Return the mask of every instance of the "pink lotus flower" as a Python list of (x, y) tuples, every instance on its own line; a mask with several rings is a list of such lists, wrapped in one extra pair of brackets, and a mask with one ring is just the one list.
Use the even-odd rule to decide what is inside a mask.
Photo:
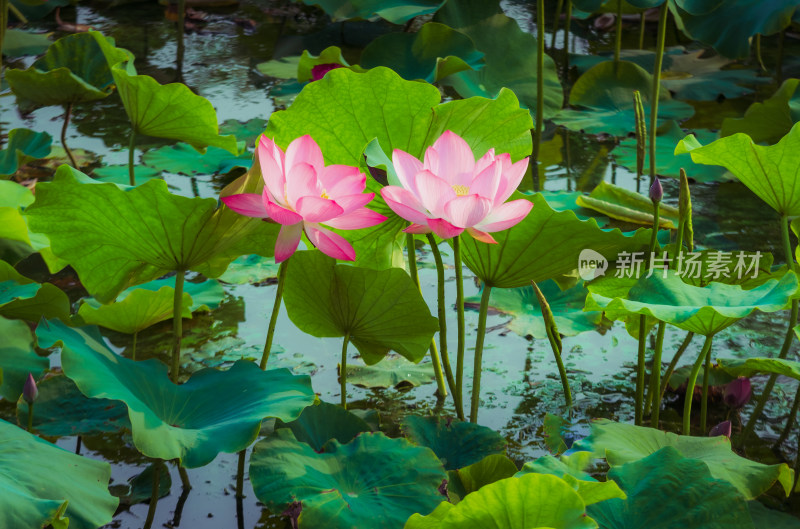
[(401, 186), (385, 186), (380, 193), (394, 213), (413, 223), (403, 231), (410, 233), (433, 233), (444, 239), (455, 237), (466, 231), (476, 239), (488, 243), (497, 243), (489, 233), (505, 230), (519, 223), (530, 211), (534, 204), (524, 199), (505, 202), (517, 188), (528, 166), (528, 157), (512, 165), (510, 154), (495, 155), (493, 148), (476, 161), (469, 145), (459, 135), (447, 130), (426, 150), (423, 163), (405, 151), (393, 150), (393, 164)]
[(367, 178), (355, 167), (340, 165), (325, 166), (320, 148), (310, 136), (306, 135), (292, 141), (285, 152), (266, 136), (261, 136), (257, 153), (265, 186), (261, 195), (246, 193), (227, 196), (222, 198), (223, 203), (238, 213), (249, 217), (268, 218), (282, 225), (275, 247), (275, 262), (282, 262), (291, 256), (296, 250), (304, 231), (311, 242), (324, 253), (337, 259), (351, 261), (355, 259), (354, 249), (346, 239), (322, 226), (348, 230), (370, 227), (385, 221), (386, 217), (364, 207), (374, 198), (375, 193), (364, 193)]

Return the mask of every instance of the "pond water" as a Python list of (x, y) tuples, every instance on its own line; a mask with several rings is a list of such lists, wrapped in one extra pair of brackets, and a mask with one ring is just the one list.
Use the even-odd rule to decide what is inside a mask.
[[(182, 81), (214, 104), (220, 121), (266, 119), (279, 106), (269, 97), (271, 82), (253, 70), (257, 63), (310, 50), (313, 54), (330, 45), (342, 45), (348, 57), (388, 26), (382, 23), (327, 24), (316, 10), (287, 3), (276, 4), (245, 1), (234, 7), (207, 8), (207, 22), (200, 31), (187, 34)], [(512, 316), (492, 312), (488, 318), (480, 422), (503, 433), (509, 441), (509, 454), (519, 463), (546, 453), (541, 424), (546, 413), (565, 415), (558, 372), (547, 340), (524, 337), (507, 328)], [(633, 420), (633, 384), (637, 343), (619, 323), (601, 332), (588, 332), (563, 339), (564, 357), (575, 403), (572, 413), (575, 436), (587, 435), (589, 418), (604, 417), (627, 422)], [(197, 365), (218, 365), (242, 357), (259, 357), (276, 286), (269, 281), (252, 285), (223, 284), (227, 295), (220, 308), (185, 322), (184, 356)], [(771, 252), (781, 261), (779, 218), (739, 183), (693, 184), (692, 191), (697, 243), (720, 249)], [(164, 8), (151, 2), (113, 6), (92, 4), (62, 9), (62, 18), (92, 25), (137, 55), (136, 68), (163, 83), (177, 80), (175, 26), (164, 18)], [(182, 497), (180, 480), (173, 466), (171, 494), (159, 502), (155, 526), (208, 529), (233, 526), (238, 511), (234, 493), (237, 456), (223, 453), (210, 466), (188, 471), (194, 489)], [(608, 156), (615, 143), (556, 129), (546, 131), (545, 140), (557, 148), (557, 161), (548, 167), (542, 186), (545, 191), (589, 191), (603, 179), (636, 191), (636, 176)], [(282, 309), (274, 341), (284, 350), (273, 354), (269, 364), (312, 375), (314, 389), (326, 402), (339, 402), (337, 371), (341, 339), (316, 339), (297, 330)], [(128, 121), (117, 95), (76, 109), (66, 136), (71, 147), (96, 153), (103, 164), (126, 164)], [(731, 358), (775, 354), (780, 347), (788, 316), (782, 313), (754, 315), (720, 334), (715, 341), (715, 356)], [(384, 430), (397, 431), (398, 420), (406, 414), (436, 411), (435, 384), (429, 383), (410, 389), (371, 390), (348, 386), (351, 407), (380, 410)], [(82, 454), (111, 461), (113, 483), (124, 482), (148, 464), (123, 435), (109, 435), (82, 439)], [(770, 462), (781, 456), (765, 449), (779, 435), (797, 385), (782, 379), (758, 429), (763, 443), (749, 448), (754, 456)], [(18, 113), (13, 96), (7, 90), (0, 98), (0, 126), (5, 131), (21, 126), (60, 135), (62, 108), (49, 106), (24, 117)], [(692, 122), (706, 127), (772, 93), (777, 85), (768, 83), (748, 98), (701, 104)], [(232, 176), (206, 175), (188, 176), (164, 173), (174, 193), (215, 198)], [(248, 528), (289, 527), (258, 503), (247, 481), (239, 526)], [(171, 324), (163, 321), (139, 338), (139, 357), (157, 356), (167, 360), (171, 336)], [(589, 54), (608, 50), (613, 34), (595, 34), (589, 26), (575, 21), (574, 52)], [(436, 276), (432, 256), (423, 247), (417, 254), (423, 293), (431, 308), (436, 306)], [(536, 31), (531, 4), (508, 0), (502, 6), (527, 31)], [(148, 507), (141, 503), (117, 515), (110, 527), (129, 529), (141, 527)], [(680, 419), (678, 394), (668, 394), (669, 405), (661, 418), (667, 428), (677, 429)], [(669, 361), (684, 338), (684, 332), (668, 328), (663, 361)], [(477, 320), (477, 310), (467, 312), (467, 365), (471, 365)], [(132, 345), (128, 336), (107, 332), (108, 342), (120, 353)], [(452, 307), (456, 295), (452, 265), (447, 271), (447, 297)], [(664, 181), (666, 201), (677, 203), (677, 181)], [(139, 138), (140, 152), (168, 144), (152, 138)], [(727, 412), (718, 400), (711, 406), (711, 422), (724, 419)], [(691, 363), (700, 350), (702, 340), (696, 337), (684, 357)], [(0, 402), (3, 417), (15, 421), (11, 405)], [(466, 297), (480, 293), (474, 281), (466, 280)], [(60, 447), (75, 449), (75, 437), (59, 439)], [(246, 30), (235, 20), (255, 20), (255, 28)], [(32, 274), (41, 273), (41, 264), (32, 261), (27, 264)], [(456, 344), (455, 324), (449, 325), (449, 343)], [(453, 261), (449, 247), (441, 245), (446, 260)], [(444, 413), (453, 411), (449, 397), (444, 404)], [(351, 363), (360, 363), (351, 347)], [(82, 292), (72, 290), (72, 301)], [(32, 61), (19, 61), (17, 68)]]

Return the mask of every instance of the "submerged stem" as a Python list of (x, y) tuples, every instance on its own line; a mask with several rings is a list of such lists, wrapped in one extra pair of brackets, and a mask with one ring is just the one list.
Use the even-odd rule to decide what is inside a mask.
[(663, 60), (665, 41), (666, 25), (668, 17), (668, 2), (663, 2), (660, 8), (659, 14), (658, 37), (653, 76), (653, 86), (651, 96), (651, 108), (649, 138), (649, 152), (650, 172), (651, 184), (656, 175), (656, 143), (657, 121), (661, 76), (661, 71)]
[(238, 499), (244, 498), (243, 488), (246, 448), (238, 452), (237, 476), (235, 497)]
[(280, 311), (285, 280), (289, 259), (280, 263), (278, 274), (278, 283), (273, 307), (269, 323), (267, 336), (261, 358), (260, 369), (265, 370), (270, 356), (278, 315)]
[(482, 358), (489, 302), (492, 287), (488, 284), (484, 284), (481, 298), (474, 359), (473, 372), (473, 383), (471, 399), (470, 422), (477, 423), (478, 414), (480, 402), (480, 386), (482, 370)]
[(66, 107), (63, 124), (61, 132), (61, 142), (64, 149), (69, 159), (71, 164), (75, 169), (79, 169), (77, 162), (72, 152), (68, 146), (66, 142), (66, 134), (70, 121), (72, 109), (72, 103), (68, 103)]
[(151, 529), (156, 509), (160, 494), (159, 495), (160, 479), (160, 466), (159, 461), (156, 461), (153, 472), (152, 489), (151, 496), (146, 519), (143, 526), (143, 529)]
[(463, 284), (463, 277), (461, 251), (460, 244), (460, 236), (453, 237), (454, 261), (456, 280), (456, 296), (457, 328), (458, 332), (457, 349), (456, 388), (457, 406), (456, 404), (457, 414), (460, 410), (460, 416), (464, 416), (463, 409), (463, 384), (464, 370), (465, 336), (464, 301)]
[(713, 339), (713, 335), (707, 336), (702, 349), (693, 365), (692, 370), (687, 381), (687, 387), (684, 405), (683, 420), (683, 435), (691, 435), (691, 412), (693, 395), (697, 377), (703, 362), (710, 353)]
[(172, 362), (170, 375), (171, 379), (174, 383), (178, 382), (180, 366), (181, 345), (182, 337), (182, 311), (183, 291), (185, 276), (184, 270), (177, 270), (174, 291), (173, 316), (173, 339)]
[(129, 140), (128, 166), (129, 178), (129, 183), (132, 187), (136, 185), (135, 176), (135, 148), (136, 134), (135, 129), (132, 128)]
[(341, 405), (343, 409), (347, 409), (346, 380), (347, 355), (347, 351), (350, 335), (348, 331), (344, 337), (341, 356), (340, 379), (341, 401)]
[(437, 272), (437, 297), (439, 328), (439, 339), (441, 358), (446, 379), (451, 393), (453, 397), (455, 407), (458, 418), (464, 421), (463, 410), (458, 404), (458, 397), (456, 393), (456, 384), (453, 375), (447, 345), (446, 303), (445, 296), (445, 288), (444, 265), (437, 243), (433, 234), (427, 234), (427, 238), (436, 264)]

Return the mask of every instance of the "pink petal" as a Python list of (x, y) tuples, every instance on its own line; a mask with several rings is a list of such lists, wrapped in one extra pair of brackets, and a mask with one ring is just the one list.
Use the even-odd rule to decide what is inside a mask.
[(416, 184), (418, 191), (417, 195), (421, 201), (423, 206), (435, 217), (440, 217), (444, 216), (444, 205), (457, 196), (451, 185), (444, 180), (438, 177), (429, 171), (424, 170), (417, 174), (416, 180)]
[(287, 179), (287, 205), (296, 209), (296, 204), (299, 198), (305, 196), (312, 196), (321, 197), (322, 190), (318, 184), (317, 175), (316, 171), (312, 165), (305, 163), (298, 163), (288, 172)]
[(478, 195), (493, 201), (497, 193), (500, 184), (502, 173), (502, 167), (501, 163), (496, 161), (481, 172), (478, 175), (473, 181), (469, 188), (469, 193)]
[(448, 130), (443, 133), (436, 141), (433, 146), (438, 155), (439, 161), (439, 167), (435, 174), (447, 182), (452, 185), (470, 185), (475, 166), (475, 158), (471, 149), (465, 140), (453, 132)]
[(455, 226), (443, 219), (430, 219), (427, 224), (433, 232), (439, 237), (443, 239), (451, 238), (459, 235), (465, 230)]
[(439, 174), (439, 157), (438, 153), (434, 147), (429, 147), (426, 151), (424, 155), (424, 160), (423, 169), (428, 170), (435, 174)]
[(475, 166), (474, 173), (478, 174), (491, 165), (495, 160), (495, 148), (490, 148), (481, 158), (477, 160)]
[(283, 225), (292, 225), (303, 221), (303, 217), (293, 211), (271, 202), (267, 202), (265, 205), (269, 213), (269, 217), (276, 222)]
[(478, 230), (474, 228), (467, 228), (466, 232), (467, 231), (472, 237), (481, 242), (492, 244), (497, 244), (497, 241), (488, 233)]
[(366, 186), (366, 176), (355, 167), (343, 165), (331, 165), (318, 172), (319, 181), (329, 196), (335, 200), (337, 196), (357, 194), (363, 192)]
[(366, 205), (375, 197), (375, 193), (366, 193), (360, 192), (357, 194), (334, 197), (335, 202), (343, 209), (343, 214), (347, 214), (356, 210)]
[(399, 149), (395, 149), (392, 154), (392, 162), (400, 184), (405, 188), (416, 193), (415, 179), (416, 175), (423, 169), (423, 164), (415, 157)]
[(305, 233), (314, 246), (327, 255), (336, 259), (350, 261), (355, 260), (355, 251), (349, 242), (339, 235), (318, 225), (311, 225), (307, 224), (305, 227)]
[(322, 153), (319, 147), (310, 135), (304, 135), (292, 141), (286, 151), (286, 173), (290, 171), (297, 165), (303, 163), (308, 164), (318, 171), (321, 171), (324, 167), (324, 161)]
[(261, 135), (259, 143), (259, 152), (270, 153), (271, 157), (278, 165), (282, 173), (285, 173), (285, 153), (273, 140), (264, 135)]
[(275, 262), (279, 263), (289, 258), (296, 250), (302, 237), (303, 223), (299, 222), (297, 224), (282, 226), (276, 241), (275, 250)]
[(401, 230), (406, 233), (415, 234), (425, 234), (430, 233), (433, 231), (426, 225), (413, 223), (405, 229)]
[(512, 165), (509, 154), (502, 154), (498, 156), (503, 165), (501, 180), (494, 202), (495, 207), (505, 202), (513, 193), (518, 187), (528, 167), (529, 161), (529, 156), (513, 164)]
[(388, 219), (383, 215), (366, 208), (362, 208), (330, 220), (325, 222), (326, 225), (337, 229), (349, 230), (354, 229), (360, 229), (374, 226)]
[(445, 211), (450, 222), (455, 226), (466, 228), (474, 226), (483, 220), (491, 210), (492, 204), (492, 200), (471, 194), (466, 196), (458, 196), (448, 202), (445, 206)]
[(220, 199), (225, 205), (237, 213), (243, 215), (250, 217), (263, 218), (269, 218), (270, 216), (265, 206), (261, 195), (257, 194), (246, 193), (244, 194), (236, 194), (223, 197)]
[(517, 224), (524, 219), (533, 207), (533, 203), (525, 199), (520, 199), (496, 206), (483, 222), (475, 226), (482, 231), (491, 232), (501, 231), (509, 228)]
[(344, 214), (344, 209), (335, 202), (331, 200), (313, 196), (304, 196), (299, 198), (296, 204), (297, 211), (304, 221), (309, 222), (323, 222)]
[(396, 186), (386, 186), (381, 189), (381, 195), (393, 212), (399, 216), (413, 223), (426, 224), (429, 217), (425, 209), (413, 193), (403, 188)]
[(284, 162), (280, 159), (283, 154), (279, 147), (263, 135), (259, 145), (257, 154), (262, 175), (265, 186), (271, 195), (272, 202), (281, 202), (285, 201), (285, 178), (282, 167)]

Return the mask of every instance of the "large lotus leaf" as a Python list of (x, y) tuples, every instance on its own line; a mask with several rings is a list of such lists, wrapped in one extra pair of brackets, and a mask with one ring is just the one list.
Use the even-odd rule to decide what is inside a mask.
[(267, 120), (259, 118), (253, 118), (245, 122), (241, 122), (234, 119), (229, 119), (219, 124), (219, 129), (221, 134), (234, 135), (238, 141), (244, 141), (247, 147), (253, 148), (258, 137), (261, 135), (267, 124)]
[(796, 92), (800, 80), (796, 79), (787, 79), (770, 98), (763, 102), (755, 102), (747, 110), (743, 118), (724, 118), (720, 134), (723, 138), (738, 133), (745, 133), (756, 143), (774, 144), (789, 133), (795, 123), (800, 120), (800, 93)]
[(379, 37), (370, 43), (362, 52), (360, 63), (365, 68), (380, 66), (390, 67), (406, 80), (422, 79), (428, 82), (437, 82), (450, 75), (465, 70), (477, 70), (483, 67), (483, 53), (475, 49), (475, 44), (467, 35), (440, 23), (428, 22), (417, 33), (393, 32)]
[(303, 409), (315, 401), (309, 376), (295, 376), (287, 369), (262, 370), (251, 361), (236, 361), (227, 372), (209, 368), (194, 373), (183, 385), (175, 385), (168, 378), (166, 366), (157, 360), (135, 362), (116, 355), (106, 347), (95, 328), (69, 328), (54, 319), (39, 325), (36, 332), (39, 346), (46, 347), (62, 343), (61, 361), (64, 371), (87, 397), (120, 400), (127, 404), (134, 444), (145, 456), (167, 460), (178, 458), (186, 468), (200, 467), (209, 463), (221, 452), (233, 453), (246, 448), (257, 436), (263, 418), (274, 417), (289, 421), (298, 417)]
[(26, 214), (32, 229), (46, 234), (50, 239), (54, 253), (67, 261), (75, 268), (88, 291), (102, 303), (110, 302), (125, 288), (154, 279), (170, 271), (194, 269), (214, 278), (223, 273), (229, 262), (239, 255), (254, 253), (272, 255), (276, 226), (237, 214), (226, 208), (217, 208), (217, 200), (211, 199), (189, 198), (170, 194), (164, 181), (152, 180), (126, 192), (113, 184), (81, 184), (72, 173), (57, 174), (53, 182), (37, 184), (36, 202), (27, 208)]
[[(553, 118), (555, 122), (572, 130), (583, 131), (590, 134), (606, 133), (617, 136), (622, 136), (635, 131), (635, 116), (633, 94), (636, 90), (640, 91), (645, 113), (645, 118), (649, 124), (650, 102), (652, 91), (652, 75), (636, 64), (628, 61), (621, 61), (616, 65), (612, 62), (603, 62), (593, 67), (578, 78), (570, 91), (569, 104), (578, 110), (564, 109)], [(659, 105), (658, 112), (659, 124), (666, 120), (683, 120), (693, 115), (695, 109), (686, 103), (673, 100), (665, 88), (659, 91)]]
[[(26, 247), (30, 247), (28, 253), (34, 252), (32, 239), (36, 240), (36, 236), (30, 233), (22, 213), (22, 209), (34, 201), (33, 193), (27, 187), (10, 180), (0, 180), (0, 239), (7, 239), (23, 243)], [(39, 241), (46, 246), (49, 245), (45, 237), (41, 236)]]
[(404, 434), (417, 445), (429, 447), (442, 461), (446, 470), (454, 470), (466, 467), (480, 461), (486, 456), (505, 452), (506, 441), (501, 435), (490, 428), (473, 423), (435, 417), (408, 416), (402, 422)]
[(0, 344), (0, 396), (13, 402), (17, 400), (22, 393), (24, 385), (29, 373), (38, 378), (50, 365), (49, 360), (36, 354), (30, 329), (25, 322), (18, 320), (11, 320), (0, 317), (0, 334), (3, 338)]
[(795, 124), (787, 135), (776, 144), (771, 146), (756, 145), (750, 137), (741, 133), (719, 139), (705, 146), (701, 145), (694, 136), (688, 136), (677, 145), (675, 153), (680, 154), (688, 151), (695, 163), (707, 165), (721, 165), (736, 176), (740, 181), (781, 215), (792, 216), (800, 215), (800, 165), (800, 125)]
[(800, 520), (791, 514), (767, 508), (761, 502), (753, 500), (748, 503), (750, 514), (756, 529), (800, 529)]
[(289, 429), (279, 429), (271, 436), (256, 444), (250, 462), (250, 476), (256, 496), (273, 510), (279, 512), (292, 503), (299, 502), (299, 518), (294, 518), (299, 528), (313, 528), (348, 529), (356, 527), (400, 527), (414, 512), (430, 513), (442, 499), (438, 489), (446, 477), (440, 462), (428, 448), (414, 446), (404, 439), (389, 439), (381, 433), (362, 433), (346, 445), (334, 440), (329, 442), (322, 453), (318, 453), (308, 444), (297, 441)]
[(153, 482), (153, 472), (157, 467), (160, 473), (158, 489), (160, 498), (167, 496), (171, 490), (171, 477), (169, 469), (163, 461), (159, 461), (150, 464), (141, 472), (128, 479), (126, 484), (116, 484), (109, 487), (111, 493), (119, 498), (121, 508), (128, 508), (133, 505), (146, 502), (150, 500), (152, 496)]
[[(37, 383), (38, 392), (33, 419), (33, 428), (36, 433), (46, 436), (54, 436), (97, 435), (110, 432), (116, 432), (124, 428), (131, 429), (126, 407), (119, 401), (97, 398), (88, 398), (82, 394), (73, 381), (65, 376), (51, 376)], [(17, 414), (20, 425), (27, 424), (29, 408), (23, 398), (17, 401)]]
[(649, 246), (650, 230), (640, 229), (631, 236), (627, 236), (617, 229), (607, 231), (598, 228), (595, 220), (580, 221), (573, 211), (556, 212), (547, 203), (543, 195), (537, 194), (528, 198), (533, 201), (534, 207), (525, 219), (510, 229), (494, 234), (498, 244), (485, 244), (468, 237), (461, 237), (464, 262), (481, 281), (493, 287), (515, 288), (529, 285), (531, 281), (539, 282), (569, 273), (578, 268), (579, 253), (585, 249), (591, 249), (613, 261), (619, 251), (639, 251)]
[[(770, 280), (752, 290), (744, 290), (740, 286), (714, 282), (704, 287), (693, 286), (683, 282), (676, 272), (669, 270), (664, 278), (661, 272), (640, 278), (624, 297), (607, 297), (590, 289), (586, 304), (587, 310), (603, 310), (609, 319), (618, 319), (634, 314), (647, 315), (685, 330), (706, 336), (713, 335), (755, 311), (772, 312), (784, 309), (798, 290), (798, 280), (794, 274), (788, 273), (779, 280)], [(607, 285), (617, 282), (624, 282), (626, 278), (609, 278)]]
[(9, 264), (4, 261), (0, 261), (0, 316), (35, 321), (43, 317), (49, 318), (54, 317), (65, 320), (69, 319), (70, 306), (69, 300), (64, 292), (57, 287), (49, 283), (39, 284), (21, 275)]
[(217, 147), (209, 147), (203, 155), (186, 143), (180, 143), (173, 146), (167, 146), (147, 151), (143, 157), (144, 163), (162, 171), (187, 175), (204, 174), (226, 174), (235, 168), (250, 169), (254, 157), (251, 153), (244, 151), (240, 154), (234, 155), (224, 149)]
[(369, 388), (409, 388), (432, 382), (435, 377), (432, 362), (422, 362), (418, 364), (413, 363), (398, 355), (391, 355), (374, 365), (355, 365), (351, 363), (347, 365), (347, 378), (348, 382), (358, 386)]
[[(124, 186), (128, 186), (130, 181), (130, 167), (126, 164), (116, 164), (97, 168), (92, 171), (92, 176), (103, 182), (108, 182)], [(161, 177), (162, 170), (149, 167), (142, 165), (136, 165), (134, 168), (134, 176), (136, 184), (141, 184), (152, 179)]]
[(43, 158), (49, 155), (52, 142), (52, 137), (46, 132), (35, 132), (31, 130), (22, 128), (19, 128), (11, 130), (8, 134), (8, 139), (4, 149), (0, 151), (0, 178), (12, 175), (16, 172), (19, 167), (33, 160)]
[(356, 19), (368, 19), (380, 17), (394, 24), (404, 24), (415, 17), (434, 13), (446, 2), (442, 0), (320, 0), (301, 0), (307, 5), (316, 5), (323, 9), (331, 18), (334, 22), (338, 21)]
[(438, 329), (437, 319), (433, 317), (419, 290), (405, 271), (396, 268), (385, 270), (374, 270), (344, 265), (337, 265), (335, 260), (316, 250), (294, 253), (288, 266), (284, 298), (287, 313), (294, 324), (304, 332), (319, 337), (339, 337), (347, 335), (368, 365), (378, 363), (391, 349), (414, 362), (419, 362), (428, 350), (432, 336)]
[(363, 419), (339, 406), (325, 402), (321, 402), (304, 409), (300, 416), (294, 421), (287, 423), (277, 422), (275, 429), (285, 427), (290, 429), (297, 440), (309, 444), (316, 452), (322, 452), (325, 444), (332, 439), (342, 444), (346, 444), (353, 440), (359, 434), (370, 431), (370, 427)]
[(717, 361), (721, 369), (728, 374), (734, 377), (750, 377), (758, 373), (766, 373), (780, 375), (800, 380), (800, 362), (796, 361), (777, 358), (752, 357), (745, 359), (718, 359)]
[[(46, 527), (49, 523), (59, 528), (95, 529), (111, 521), (119, 501), (108, 492), (111, 469), (108, 463), (79, 456), (55, 446), (5, 421), (0, 420), (0, 504), (0, 526), (10, 528)], [(70, 520), (61, 520), (62, 516)]]
[[(27, 70), (11, 69), (6, 70), (6, 79), (17, 97), (18, 104), (27, 111), (43, 106), (78, 103), (91, 101), (107, 97), (111, 92), (113, 80), (106, 57), (97, 39), (106, 39), (100, 34), (79, 33), (66, 36), (51, 44), (45, 55), (35, 62)], [(110, 52), (119, 60), (124, 60), (128, 57), (125, 51), (115, 48), (107, 42)]]
[[(679, 178), (681, 169), (686, 170), (688, 177), (699, 182), (717, 182), (732, 176), (723, 168), (714, 166), (698, 166), (693, 164), (688, 154), (675, 154), (675, 146), (687, 135), (676, 121), (669, 121), (659, 127), (656, 145), (656, 173), (660, 176)], [(619, 145), (611, 153), (617, 163), (635, 173), (637, 164), (636, 138), (628, 138), (621, 141)], [(693, 130), (692, 132), (701, 143), (709, 143), (718, 139), (719, 134), (706, 130)], [(644, 167), (649, 167), (649, 148), (645, 154)]]
[(645, 527), (653, 529), (668, 529), (680, 527), (701, 527), (709, 529), (754, 529), (748, 510), (747, 503), (734, 486), (727, 482), (713, 477), (707, 465), (700, 461), (684, 457), (674, 447), (667, 446), (646, 457), (612, 469), (609, 473), (609, 478), (617, 482), (628, 495), (627, 499), (615, 499), (589, 506), (588, 513), (605, 529), (629, 529)]
[[(587, 312), (583, 310), (587, 293), (582, 281), (565, 290), (561, 290), (555, 281), (547, 280), (538, 285), (545, 297), (552, 311), (560, 334), (570, 336), (597, 329), (601, 322), (602, 316), (601, 312)], [(512, 317), (507, 327), (521, 336), (532, 336), (539, 339), (547, 339), (547, 333), (539, 302), (532, 286), (515, 288), (493, 289), (490, 295), (490, 308)], [(465, 299), (468, 308), (478, 309), (480, 295)]]
[(4, 33), (2, 47), (3, 56), (12, 57), (18, 57), (28, 55), (39, 55), (45, 52), (51, 43), (49, 37), (53, 33), (35, 33), (13, 28), (6, 28)]
[[(356, 72), (362, 73), (366, 70), (358, 65), (351, 66), (344, 58), (339, 47), (335, 46), (330, 46), (325, 49), (317, 56), (312, 55), (308, 50), (304, 50), (302, 54), (297, 60), (297, 64), (296, 71), (290, 78), (296, 77), (299, 83), (305, 83), (313, 80), (313, 67), (324, 64), (338, 64), (348, 68)], [(262, 73), (265, 73), (262, 68)]]
[(241, 256), (237, 258), (230, 264), (225, 272), (218, 279), (223, 282), (237, 284), (248, 284), (264, 282), (277, 277), (279, 269), (279, 264), (274, 263), (274, 258), (266, 258), (252, 253), (251, 255)]
[[(191, 303), (190, 308), (191, 312), (204, 311), (208, 311), (218, 308), (225, 296), (224, 290), (217, 280), (208, 279), (200, 282), (188, 281), (184, 281), (183, 291), (191, 296)], [(145, 289), (153, 291), (157, 291), (166, 286), (174, 290), (176, 276), (174, 275), (168, 277), (151, 281), (125, 290), (118, 296), (117, 301), (121, 301), (128, 295), (139, 289)]]
[[(609, 217), (627, 222), (652, 226), (654, 220), (653, 215), (653, 204), (650, 198), (625, 188), (601, 181), (589, 195), (581, 195), (577, 197), (576, 202), (579, 206), (597, 211)], [(678, 208), (661, 202), (659, 206), (659, 228), (677, 229), (679, 223)]]
[[(445, 83), (452, 86), (463, 98), (478, 96), (495, 98), (504, 87), (512, 90), (523, 106), (535, 112), (537, 101), (537, 54), (538, 47), (536, 37), (522, 30), (516, 20), (500, 12), (477, 20), (461, 14), (464, 10), (471, 11), (475, 8), (468, 2), (450, 0), (442, 11), (437, 14), (437, 20), (464, 33), (472, 39), (477, 49), (485, 55), (486, 66), (476, 71), (462, 71), (447, 78)], [(563, 89), (560, 83), (555, 63), (549, 55), (544, 56), (544, 103), (543, 114), (546, 120), (555, 115), (563, 106)]]
[(434, 512), (427, 516), (416, 514), (408, 519), (404, 529), (470, 529), (479, 527), (483, 529), (533, 529), (537, 528), (568, 529), (589, 529), (597, 527), (597, 523), (586, 515), (586, 506), (580, 495), (565, 481), (553, 475), (529, 474), (524, 476), (505, 479), (486, 486), (467, 496), (455, 506), (446, 502), (439, 505)]
[[(131, 293), (122, 299), (107, 305), (103, 305), (91, 298), (83, 302), (78, 311), (78, 315), (86, 325), (98, 325), (119, 332), (131, 334), (141, 331), (159, 322), (173, 318), (175, 289), (165, 286), (157, 291), (139, 288), (135, 288)], [(191, 319), (192, 313), (191, 309), (192, 299), (188, 293), (184, 293), (182, 304), (182, 317)]]
[(468, 466), (448, 473), (450, 479), (448, 483), (448, 496), (452, 496), (457, 487), (460, 498), (490, 484), (514, 476), (518, 470), (516, 464), (504, 454), (492, 454), (485, 457), (480, 461)]
[(236, 138), (231, 135), (220, 137), (216, 113), (212, 105), (207, 99), (195, 94), (185, 85), (181, 83), (162, 85), (150, 76), (132, 74), (120, 65), (112, 67), (112, 72), (117, 89), (135, 133), (185, 142), (203, 152), (207, 146), (216, 146), (237, 156), (238, 150)]
[[(675, 18), (676, 25), (691, 38), (711, 46), (722, 55), (732, 58), (746, 58), (750, 51), (750, 38), (758, 34), (767, 35), (778, 33), (789, 25), (797, 7), (797, 0), (729, 0), (722, 2), (718, 0), (692, 0), (692, 11), (698, 13), (694, 15), (672, 2), (668, 4)], [(708, 9), (712, 4), (714, 8)]]
[(767, 465), (748, 460), (736, 454), (731, 448), (730, 440), (726, 436), (708, 437), (683, 436), (650, 428), (618, 423), (605, 419), (595, 419), (592, 424), (592, 434), (582, 442), (592, 449), (596, 457), (605, 457), (612, 468), (634, 461), (640, 460), (667, 446), (673, 447), (686, 458), (697, 459), (706, 464), (714, 478), (730, 482), (743, 495), (748, 499), (754, 498), (768, 490), (777, 480), (788, 494), (793, 484), (793, 471), (785, 464)]

